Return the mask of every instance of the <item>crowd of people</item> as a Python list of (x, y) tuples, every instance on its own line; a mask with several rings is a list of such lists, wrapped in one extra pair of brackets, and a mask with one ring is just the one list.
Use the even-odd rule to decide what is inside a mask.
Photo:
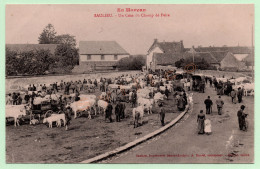
[[(233, 85), (228, 81), (224, 83), (221, 81), (218, 82), (214, 76), (213, 79), (207, 79), (206, 82), (209, 81), (209, 85), (210, 87), (214, 87), (217, 95), (218, 95), (218, 97), (215, 102), (218, 114), (218, 115), (222, 115), (223, 112), (222, 112), (224, 104), (225, 104), (222, 98), (222, 95), (225, 95), (231, 98), (231, 103), (234, 104), (238, 103), (242, 103), (243, 93), (244, 93), (243, 88), (239, 87), (238, 90), (237, 90), (231, 86)], [(204, 134), (205, 132), (207, 130), (205, 125), (211, 125), (210, 122), (209, 118), (206, 118), (206, 115), (208, 115), (212, 114), (212, 110), (213, 102), (210, 96), (208, 96), (204, 101), (205, 106), (206, 110), (206, 114), (205, 115), (203, 110), (201, 110), (197, 117), (198, 127), (198, 134)], [(237, 114), (238, 117), (239, 127), (240, 130), (246, 130), (246, 122), (245, 118), (247, 117), (247, 113), (244, 113), (245, 106), (241, 105), (240, 109)], [(210, 132), (206, 132), (207, 133), (212, 133)], [(214, 84), (214, 86), (211, 85)]]

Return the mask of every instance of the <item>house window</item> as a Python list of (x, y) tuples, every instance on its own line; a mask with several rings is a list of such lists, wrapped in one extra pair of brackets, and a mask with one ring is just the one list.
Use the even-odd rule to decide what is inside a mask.
[(91, 60), (91, 55), (87, 55), (87, 60)]
[(118, 60), (118, 55), (114, 55), (114, 60)]
[(105, 59), (104, 55), (101, 55), (101, 60), (105, 60)]

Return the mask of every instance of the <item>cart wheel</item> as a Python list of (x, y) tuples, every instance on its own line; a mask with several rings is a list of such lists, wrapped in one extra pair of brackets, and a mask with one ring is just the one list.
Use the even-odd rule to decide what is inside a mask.
[(45, 113), (44, 118), (45, 118), (49, 117), (53, 114), (55, 113), (51, 110), (49, 110)]

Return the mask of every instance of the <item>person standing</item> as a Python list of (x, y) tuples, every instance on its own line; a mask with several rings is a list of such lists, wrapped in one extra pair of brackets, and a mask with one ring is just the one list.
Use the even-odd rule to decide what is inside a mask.
[(188, 91), (190, 91), (191, 85), (190, 79), (188, 79), (186, 84)]
[(245, 119), (244, 111), (245, 107), (244, 105), (241, 105), (240, 109), (237, 113), (238, 121), (239, 125), (239, 129), (242, 130), (243, 130)]
[(126, 107), (124, 103), (121, 103), (121, 113), (120, 118), (123, 119), (125, 118), (125, 109)]
[(165, 109), (163, 107), (163, 103), (159, 103), (160, 110), (159, 115), (162, 127), (163, 126), (165, 125), (164, 121), (165, 117)]
[(22, 98), (19, 92), (17, 95), (17, 105), (21, 105), (22, 103)]
[(112, 117), (112, 113), (113, 107), (109, 101), (108, 104), (106, 111), (105, 120), (106, 122), (107, 117), (110, 121), (111, 124), (113, 122)]
[(13, 105), (17, 105), (17, 101), (18, 97), (16, 93), (14, 91), (12, 96), (13, 104)]
[(235, 90), (233, 88), (230, 95), (231, 96), (232, 102), (232, 103), (236, 104), (236, 98), (237, 94)]
[(166, 87), (165, 92), (165, 94), (167, 98), (167, 101), (169, 96), (170, 91), (168, 89), (166, 85), (165, 89)]
[(204, 134), (204, 127), (205, 113), (204, 115), (203, 110), (200, 110), (200, 112), (197, 117), (198, 127), (198, 134)]
[(243, 92), (239, 86), (237, 94), (238, 102), (239, 103), (243, 102), (242, 101)]
[(210, 114), (211, 112), (212, 107), (213, 103), (211, 99), (210, 100), (210, 96), (209, 95), (207, 99), (205, 99), (204, 103), (206, 106), (206, 114)]
[(222, 110), (224, 103), (224, 102), (221, 98), (221, 96), (219, 96), (219, 97), (216, 101), (218, 112), (219, 116), (220, 115), (222, 114)]
[(71, 116), (72, 112), (72, 107), (71, 109), (70, 107), (65, 110), (65, 115), (66, 123), (64, 124), (65, 126), (65, 130), (67, 131), (70, 124), (71, 118), (72, 120)]
[(132, 107), (135, 107), (136, 103), (137, 97), (136, 91), (134, 89), (132, 96)]
[(180, 95), (177, 101), (177, 107), (179, 111), (183, 111), (185, 108), (185, 101), (183, 95)]
[(117, 104), (115, 108), (116, 122), (120, 122), (121, 106), (120, 101), (117, 101)]

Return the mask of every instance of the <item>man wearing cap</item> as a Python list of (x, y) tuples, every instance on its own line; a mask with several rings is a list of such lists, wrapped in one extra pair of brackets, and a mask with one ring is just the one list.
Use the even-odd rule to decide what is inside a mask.
[(243, 130), (243, 128), (245, 121), (245, 116), (244, 112), (245, 106), (243, 105), (241, 105), (240, 109), (237, 113), (238, 118), (239, 128), (241, 130)]
[(109, 101), (108, 104), (106, 111), (105, 120), (106, 122), (107, 117), (110, 121), (110, 123), (113, 121), (111, 115), (112, 117), (112, 113), (113, 107)]
[(204, 102), (204, 103), (206, 106), (206, 114), (210, 114), (211, 112), (211, 108), (213, 104), (212, 99), (211, 101), (210, 96), (208, 96), (208, 97)]
[(224, 102), (221, 98), (221, 96), (219, 96), (219, 97), (216, 101), (218, 112), (219, 116), (220, 115), (222, 114), (222, 110), (224, 103)]
[(161, 102), (159, 104), (160, 110), (159, 114), (162, 127), (163, 126), (165, 125), (164, 121), (165, 117), (165, 109), (163, 107), (163, 103)]
[(166, 87), (165, 92), (165, 94), (167, 98), (168, 101), (168, 97), (170, 92), (167, 87), (166, 85), (165, 89)]

